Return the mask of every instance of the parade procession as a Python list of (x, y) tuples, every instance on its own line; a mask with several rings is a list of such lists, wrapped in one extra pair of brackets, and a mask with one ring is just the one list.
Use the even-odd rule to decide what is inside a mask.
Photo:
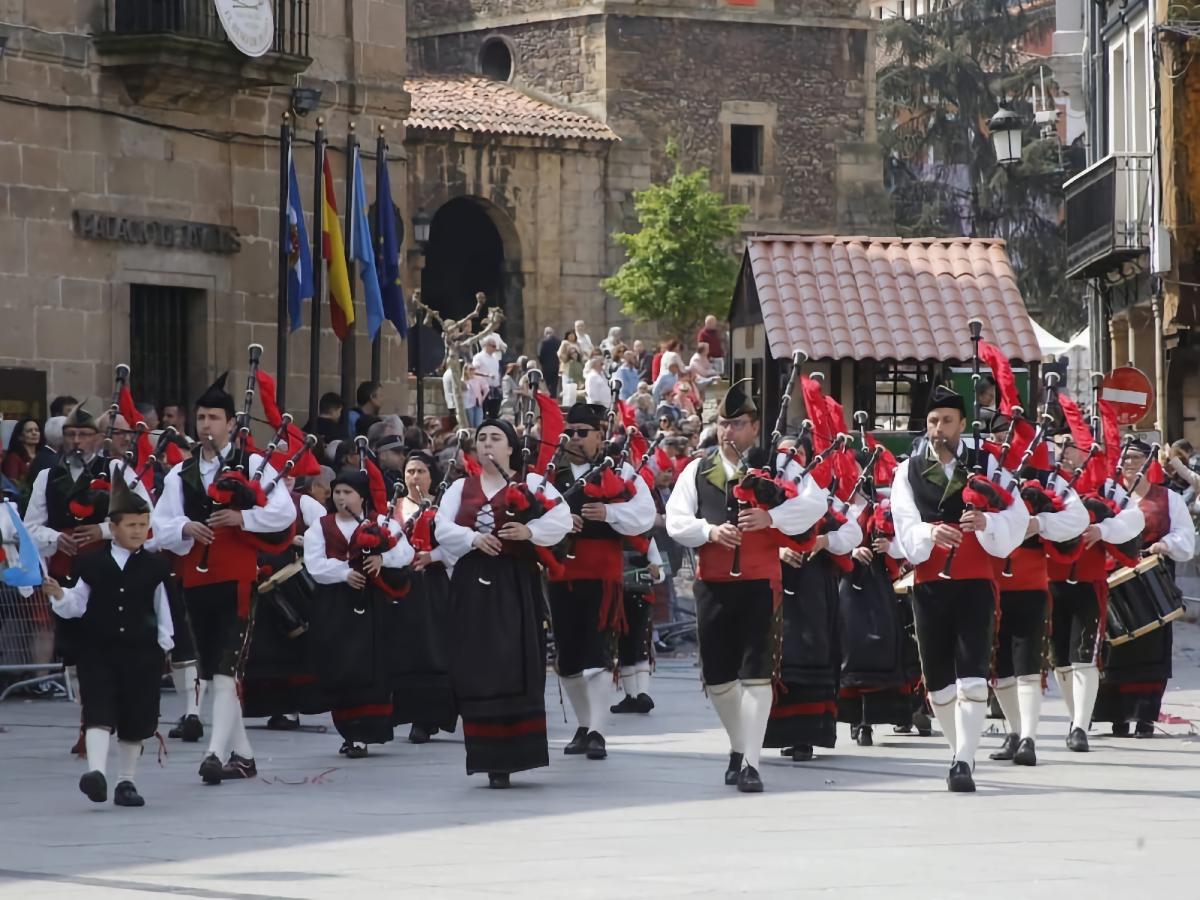
[(1042, 900), (1065, 890), (1113, 897), (1187, 890), (1200, 768), (1200, 172), (1191, 149), (1200, 135), (1200, 2), (955, 0), (7, 0), (0, 15), (0, 899), (165, 894), (259, 900), (392, 896), (809, 896)]

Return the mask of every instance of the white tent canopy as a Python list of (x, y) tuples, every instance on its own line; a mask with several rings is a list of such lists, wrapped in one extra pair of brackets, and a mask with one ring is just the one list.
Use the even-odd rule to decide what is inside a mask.
[(1075, 339), (1069, 342), (1062, 341), (1045, 329), (1038, 323), (1031, 319), (1031, 321), (1037, 342), (1044, 356), (1052, 356), (1056, 358), (1069, 352), (1075, 344)]

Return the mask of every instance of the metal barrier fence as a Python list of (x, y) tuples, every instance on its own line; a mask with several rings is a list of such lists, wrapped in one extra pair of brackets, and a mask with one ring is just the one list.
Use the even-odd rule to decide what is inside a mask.
[(57, 682), (69, 693), (70, 687), (63, 675), (63, 665), (53, 657), (54, 641), (53, 617), (48, 603), (39, 588), (26, 598), (15, 588), (0, 584), (0, 702), (17, 690), (47, 682)]

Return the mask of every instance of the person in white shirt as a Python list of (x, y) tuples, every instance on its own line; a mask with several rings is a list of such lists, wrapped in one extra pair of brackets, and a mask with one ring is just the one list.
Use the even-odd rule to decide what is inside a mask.
[(586, 402), (609, 408), (613, 406), (613, 395), (610, 383), (603, 373), (604, 360), (600, 357), (592, 357), (585, 366), (585, 394)]
[(495, 335), (488, 335), (481, 343), (481, 348), (472, 359), (472, 364), (476, 372), (486, 381), (489, 388), (499, 388), (501, 384), (501, 375), (498, 339)]
[(574, 324), (574, 330), (576, 338), (576, 343), (585, 359), (595, 347), (592, 340), (585, 330), (585, 324), (584, 320), (576, 320)]

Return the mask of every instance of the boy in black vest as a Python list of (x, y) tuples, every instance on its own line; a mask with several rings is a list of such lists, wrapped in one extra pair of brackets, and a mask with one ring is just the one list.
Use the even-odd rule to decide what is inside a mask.
[(76, 561), (76, 586), (65, 590), (50, 576), (43, 585), (56, 614), (65, 619), (79, 619), (77, 668), (81, 691), (86, 753), (89, 769), (80, 779), (80, 790), (96, 803), (107, 800), (106, 765), (111, 733), (117, 733), (120, 765), (113, 803), (123, 806), (145, 805), (134, 784), (136, 766), (144, 741), (156, 732), (159, 714), (159, 695), (165, 655), (173, 646), (173, 626), (165, 587), (170, 568), (161, 556), (144, 550), (150, 523), (149, 505), (119, 478), (114, 483), (108, 510), (111, 541)]

